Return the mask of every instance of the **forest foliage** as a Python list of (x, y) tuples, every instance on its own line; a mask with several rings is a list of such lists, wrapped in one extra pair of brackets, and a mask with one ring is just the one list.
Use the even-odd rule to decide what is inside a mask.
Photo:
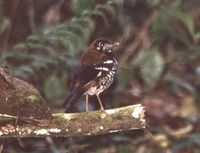
[[(137, 103), (141, 103), (146, 107), (146, 111), (149, 129), (153, 136), (150, 136), (141, 131), (133, 131), (110, 135), (100, 136), (98, 140), (94, 137), (88, 138), (84, 138), (56, 139), (52, 143), (49, 139), (31, 140), (24, 140), (25, 148), (19, 147), (15, 140), (6, 140), (7, 144), (5, 146), (6, 152), (11, 152), (14, 150), (20, 152), (44, 152), (49, 149), (52, 152), (61, 152), (65, 151), (72, 152), (132, 153), (130, 152), (151, 153), (158, 153), (162, 152), (169, 153), (198, 153), (200, 149), (200, 124), (199, 120), (200, 94), (200, 2), (196, 0), (191, 1), (183, 0), (93, 0), (45, 0), (41, 1), (35, 0), (0, 0), (0, 66), (7, 69), (14, 75), (34, 85), (40, 92), (56, 112), (63, 112), (62, 104), (68, 93), (71, 76), (79, 63), (79, 58), (90, 42), (99, 37), (107, 37), (112, 40), (120, 42), (120, 46), (115, 52), (119, 65), (119, 70), (117, 78), (112, 86), (106, 91), (102, 95), (105, 108), (113, 108)], [(84, 99), (81, 99), (73, 109), (73, 111), (84, 111)], [(99, 109), (98, 103), (95, 97), (90, 97), (90, 106), (92, 110)]]

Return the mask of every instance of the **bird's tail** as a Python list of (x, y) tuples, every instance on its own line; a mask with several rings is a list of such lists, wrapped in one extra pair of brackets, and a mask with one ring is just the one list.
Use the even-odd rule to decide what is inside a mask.
[(66, 99), (63, 105), (65, 109), (65, 112), (69, 112), (70, 107), (77, 102), (84, 92), (80, 90), (76, 91), (72, 91), (71, 93)]

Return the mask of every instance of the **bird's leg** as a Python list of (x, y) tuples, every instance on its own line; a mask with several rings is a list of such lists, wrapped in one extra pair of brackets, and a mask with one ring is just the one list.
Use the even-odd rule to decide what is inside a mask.
[(104, 111), (104, 108), (101, 101), (99, 94), (96, 94), (98, 100), (100, 105), (100, 110), (103, 111)]
[(89, 110), (88, 103), (88, 94), (86, 94), (86, 103), (85, 101), (86, 108), (86, 112), (90, 111)]

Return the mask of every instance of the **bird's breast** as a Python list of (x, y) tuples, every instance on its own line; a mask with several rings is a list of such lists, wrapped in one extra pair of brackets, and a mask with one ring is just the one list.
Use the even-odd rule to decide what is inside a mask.
[(96, 81), (95, 86), (91, 86), (85, 93), (86, 94), (92, 95), (99, 94), (109, 87), (113, 82), (114, 80), (114, 78), (116, 74), (116, 69), (112, 70), (109, 70), (106, 75), (103, 76), (98, 78)]

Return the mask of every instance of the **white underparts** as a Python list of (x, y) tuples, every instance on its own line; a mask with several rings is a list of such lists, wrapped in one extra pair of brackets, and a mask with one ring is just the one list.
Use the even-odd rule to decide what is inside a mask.
[(113, 60), (106, 60), (108, 61), (105, 61), (102, 63), (109, 64), (113, 63)]
[(95, 67), (96, 71), (97, 70), (109, 71), (109, 69), (105, 67)]
[(97, 77), (101, 76), (102, 75), (102, 71), (100, 71), (97, 75)]
[(97, 92), (97, 87), (95, 86), (96, 87), (91, 87), (87, 92), (86, 94), (93, 95), (95, 95)]

